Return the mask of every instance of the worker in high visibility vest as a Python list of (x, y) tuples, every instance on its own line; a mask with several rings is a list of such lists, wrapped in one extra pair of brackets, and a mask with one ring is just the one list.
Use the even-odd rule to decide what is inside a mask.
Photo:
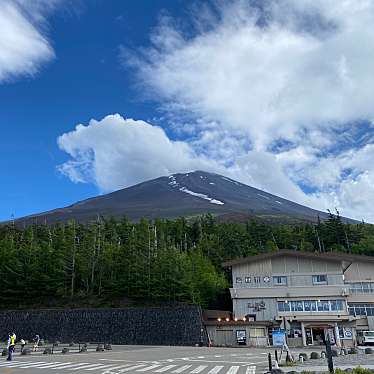
[(13, 353), (15, 348), (16, 338), (16, 336), (14, 332), (8, 334), (8, 341), (7, 345), (8, 353), (7, 361), (12, 361), (13, 357)]

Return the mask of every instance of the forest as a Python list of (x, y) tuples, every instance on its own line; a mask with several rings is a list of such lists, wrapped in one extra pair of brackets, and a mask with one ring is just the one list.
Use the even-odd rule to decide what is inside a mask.
[(288, 225), (270, 225), (252, 219), (246, 223), (217, 223), (212, 215), (207, 215), (191, 219), (161, 220), (149, 221), (145, 219), (133, 224), (125, 218), (116, 220), (99, 218), (94, 222), (83, 224), (71, 222), (54, 225), (33, 225), (20, 228), (13, 223), (0, 226), (0, 308), (55, 307), (111, 307), (141, 305), (174, 305), (180, 303), (192, 303), (211, 308), (228, 308), (230, 276), (227, 270), (222, 268), (222, 261), (282, 249), (310, 251), (340, 251), (358, 254), (374, 255), (374, 226), (366, 223), (345, 224), (338, 213), (329, 215), (329, 220), (311, 223)]

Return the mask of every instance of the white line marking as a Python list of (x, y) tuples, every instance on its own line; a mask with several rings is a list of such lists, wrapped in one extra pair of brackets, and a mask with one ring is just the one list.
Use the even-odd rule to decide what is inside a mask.
[(231, 366), (229, 370), (228, 370), (226, 374), (236, 374), (240, 367), (241, 366)]
[(121, 370), (121, 373), (124, 372), (137, 369), (138, 368), (140, 368), (146, 366), (145, 364), (141, 364), (139, 365), (131, 366), (127, 368)]
[(7, 362), (1, 363), (1, 367), (18, 367), (23, 365), (26, 363), (11, 361), (13, 362)]
[(73, 364), (73, 362), (67, 362), (63, 363), (52, 363), (45, 365), (41, 365), (35, 366), (38, 368), (60, 368), (58, 367), (70, 364)]
[(225, 366), (215, 366), (214, 368), (210, 370), (207, 374), (216, 374)]
[(205, 363), (219, 363), (236, 364), (243, 364), (247, 365), (257, 363), (267, 362), (268, 361), (255, 362), (251, 363), (247, 361), (234, 361), (216, 360), (208, 360), (192, 359), (187, 360), (190, 362), (199, 362), (203, 361)]
[(54, 370), (58, 370), (61, 369), (77, 367), (78, 366), (80, 367), (84, 365), (86, 365), (89, 363), (76, 363), (72, 364), (69, 364), (68, 366), (68, 364), (64, 366), (54, 367), (50, 369)]
[(177, 366), (178, 365), (173, 364), (175, 365), (168, 365), (164, 367), (154, 371), (157, 373), (161, 373), (169, 370)]
[(172, 373), (180, 373), (186, 370), (192, 366), (193, 365), (185, 365), (173, 371)]
[(67, 369), (71, 371), (77, 370), (86, 369), (94, 367), (98, 367), (97, 366), (102, 364), (98, 364), (96, 363), (94, 364), (90, 363), (92, 364), (88, 364), (82, 367), (74, 368)]
[[(8, 361), (0, 363), (0, 367), (9, 367), (7, 366), (12, 365), (12, 367), (21, 366), (29, 364), (31, 364), (31, 362), (13, 361), (9, 362)], [(35, 362), (34, 364), (36, 365), (46, 363), (44, 362)]]
[(104, 365), (100, 364), (100, 366), (86, 369), (83, 370), (90, 371), (100, 369), (100, 370), (105, 368), (109, 368), (113, 366), (113, 364), (109, 365)]
[(56, 364), (54, 365), (61, 363), (59, 362), (51, 362), (42, 364), (38, 365), (40, 364), (37, 365), (30, 363), (20, 366), (20, 368), (29, 368), (33, 367), (44, 368), (46, 366), (48, 366), (52, 364)]
[(201, 365), (199, 366), (190, 372), (192, 374), (197, 374), (204, 370), (207, 366), (208, 365)]
[(255, 374), (256, 368), (256, 366), (248, 366), (246, 370), (246, 374)]
[(159, 367), (162, 365), (157, 364), (156, 365), (152, 365), (148, 367), (142, 368), (135, 371), (139, 372), (143, 372), (148, 371)]
[[(126, 365), (122, 365), (109, 368), (102, 373), (103, 374), (115, 374), (111, 372), (113, 371), (111, 370), (117, 370), (127, 367), (131, 365), (134, 365), (132, 364), (124, 364)], [(122, 372), (121, 370), (118, 372)]]
[[(118, 362), (134, 362), (130, 360), (118, 359), (99, 359), (99, 361), (103, 361)], [(116, 353), (118, 353), (117, 351)]]

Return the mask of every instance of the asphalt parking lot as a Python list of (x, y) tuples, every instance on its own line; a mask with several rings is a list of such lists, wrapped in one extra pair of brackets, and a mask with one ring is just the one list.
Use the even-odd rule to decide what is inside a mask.
[(266, 372), (267, 364), (267, 355), (270, 349), (224, 348), (190, 347), (179, 347), (113, 346), (113, 351), (66, 354), (45, 355), (38, 353), (26, 356), (15, 355), (13, 361), (9, 363), (2, 356), (0, 362), (0, 374), (11, 374), (70, 373), (116, 374), (125, 373), (134, 373), (138, 374), (147, 373), (182, 374), (252, 374)]

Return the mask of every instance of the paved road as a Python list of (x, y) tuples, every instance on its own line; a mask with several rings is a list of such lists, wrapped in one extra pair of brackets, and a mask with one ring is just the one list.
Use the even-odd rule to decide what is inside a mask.
[(124, 347), (114, 346), (113, 351), (105, 352), (93, 352), (81, 354), (56, 354), (48, 356), (40, 354), (34, 354), (30, 356), (14, 356), (14, 361), (9, 363), (1, 356), (0, 363), (0, 374), (47, 374), (51, 373), (60, 374), (72, 373), (113, 374), (127, 373), (146, 374), (150, 373), (165, 374), (252, 374), (266, 372), (267, 364), (267, 354), (270, 350), (262, 349), (242, 349), (194, 347), (162, 347), (128, 346)]

